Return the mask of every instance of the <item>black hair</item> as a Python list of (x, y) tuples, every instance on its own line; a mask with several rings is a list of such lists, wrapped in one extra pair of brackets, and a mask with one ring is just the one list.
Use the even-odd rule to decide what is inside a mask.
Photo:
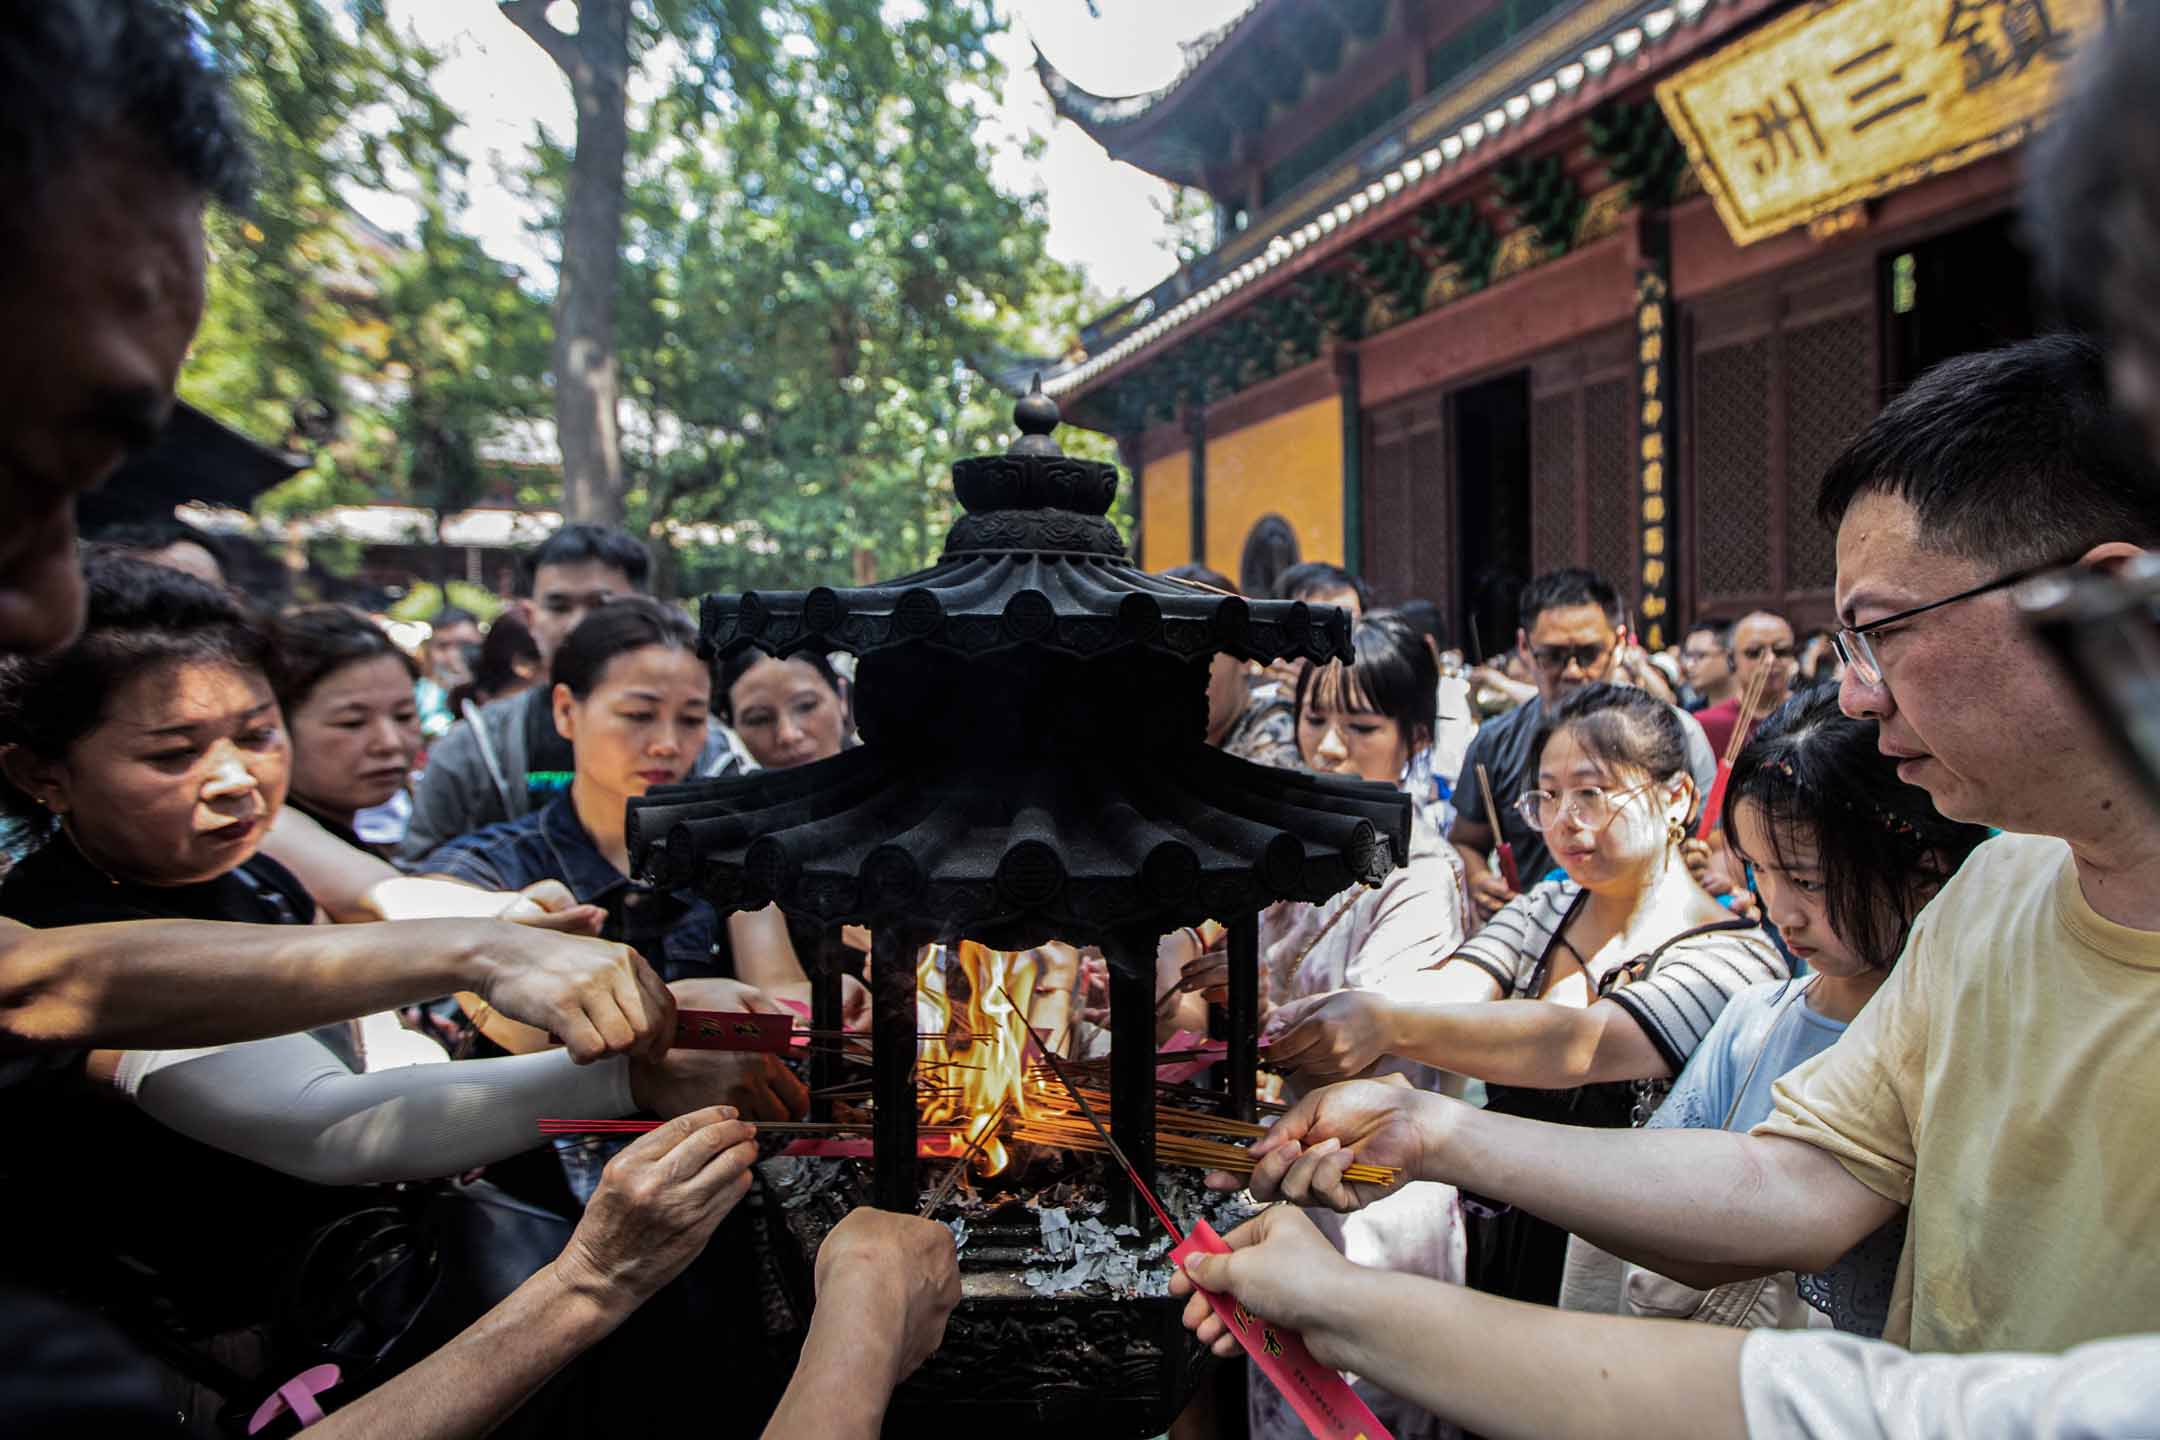
[(419, 666), (367, 614), (346, 605), (325, 603), (288, 607), (270, 623), (271, 645), (268, 672), (272, 687), (289, 721), (292, 714), (328, 676), (349, 665), (394, 655), (413, 679), (419, 678)]
[(1525, 633), (1534, 628), (1537, 619), (1545, 610), (1586, 605), (1596, 605), (1616, 630), (1623, 627), (1626, 616), (1617, 591), (1612, 584), (1593, 571), (1576, 566), (1546, 572), (1531, 579), (1520, 592), (1518, 603), (1518, 623)]
[[(716, 710), (725, 723), (734, 724), (734, 717), (731, 693), (733, 686), (759, 662), (774, 657), (754, 646), (746, 646), (727, 657), (718, 665), (715, 681)], [(797, 652), (785, 658), (809, 665), (837, 697), (845, 695), (841, 681), (827, 654), (813, 649)]]
[(1534, 778), (1550, 739), (1566, 730), (1584, 751), (1607, 766), (1640, 769), (1660, 784), (1691, 772), (1688, 760), (1687, 723), (1671, 706), (1637, 687), (1601, 682), (1584, 686), (1544, 715), (1530, 753), (1529, 772)]
[(2033, 143), (2025, 171), (2023, 236), (2033, 251), (2040, 277), (2071, 323), (2117, 342), (2138, 332), (2122, 323), (2126, 310), (2149, 316), (2160, 309), (2160, 271), (2153, 258), (2160, 249), (2160, 129), (2151, 106), (2160, 85), (2160, 11), (2141, 5), (2115, 7), (2106, 32), (2084, 47), (2057, 112)]
[(1773, 854), (1757, 858), (1790, 869), (1791, 846), (1813, 846), (1830, 928), (1857, 957), (1876, 969), (1893, 966), (1915, 915), (1989, 832), (1986, 827), (1949, 820), (1937, 812), (1927, 792), (1898, 778), (1896, 758), (1879, 752), (1877, 722), (1843, 715), (1835, 684), (1821, 684), (1798, 693), (1772, 712), (1737, 757), (1724, 795), (1722, 821), (1727, 841), (1742, 858), (1735, 818), (1743, 801), (1758, 806)]
[(73, 166), (85, 147), (107, 142), (117, 131), (147, 147), (175, 173), (207, 196), (236, 209), (247, 201), (253, 173), (244, 132), (199, 24), (174, 0), (18, 0), (0, 7), (0, 192), (8, 196), (8, 216), (0, 225), (12, 237), (34, 215), (44, 187)]
[(1372, 712), (1397, 722), (1412, 751), (1431, 742), (1436, 731), (1438, 667), (1421, 634), (1396, 612), (1383, 610), (1363, 615), (1352, 628), (1353, 659), (1347, 669), (1338, 661), (1304, 667), (1297, 684), (1294, 713), (1302, 719), (1309, 695), (1347, 710)]
[(566, 685), (581, 702), (593, 692), (609, 663), (622, 654), (652, 645), (696, 653), (698, 641), (696, 627), (680, 610), (643, 595), (616, 600), (592, 610), (558, 646), (551, 665), (550, 684)]
[(642, 542), (619, 528), (581, 522), (563, 525), (519, 561), (516, 589), (521, 596), (531, 596), (538, 569), (544, 566), (596, 563), (619, 570), (635, 589), (644, 590), (651, 568), (650, 552)]
[(478, 616), (469, 611), (460, 607), (446, 605), (436, 612), (429, 622), (432, 632), (462, 624), (471, 624), (478, 628), (479, 624)]
[(1419, 598), (1413, 598), (1393, 607), (1394, 612), (1421, 634), (1431, 640), (1435, 649), (1446, 650), (1449, 644), (1449, 630), (1445, 617), (1434, 602)]
[(1707, 631), (1712, 633), (1720, 648), (1729, 652), (1731, 648), (1730, 637), (1737, 620), (1732, 618), (1704, 616), (1684, 627), (1679, 633), (1682, 641), (1697, 633)]
[(1238, 587), (1221, 573), (1199, 562), (1189, 562), (1161, 572), (1165, 577), (1199, 584), (1229, 594), (1240, 594)]
[(1361, 611), (1371, 607), (1372, 599), (1368, 585), (1361, 577), (1337, 565), (1321, 561), (1306, 561), (1289, 567), (1276, 579), (1275, 598), (1287, 600), (1309, 600), (1316, 596), (1348, 589), (1356, 595)]
[(2160, 497), (2110, 411), (2102, 353), (2090, 340), (2058, 333), (1941, 362), (1890, 403), (1832, 463), (1822, 480), (1816, 509), (1824, 524), (1835, 529), (1854, 500), (1874, 492), (1898, 497), (1913, 507), (1927, 547), (2006, 569), (2071, 559), (2105, 540), (2160, 545)]
[(140, 553), (161, 551), (178, 544), (192, 544), (201, 547), (225, 568), (228, 558), (224, 547), (217, 537), (176, 519), (153, 519), (104, 526), (84, 537), (87, 541), (115, 550)]
[[(231, 591), (130, 553), (85, 547), (86, 620), (80, 635), (63, 650), (43, 657), (13, 656), (0, 661), (0, 746), (19, 746), (45, 759), (62, 759), (67, 749), (105, 720), (113, 697), (124, 685), (151, 667), (171, 662), (211, 661), (267, 673), (269, 642), (265, 629)], [(19, 810), (25, 807), (9, 786), (4, 798)]]
[(446, 701), (452, 714), (460, 714), (467, 700), (500, 695), (519, 680), (517, 665), (521, 662), (536, 665), (540, 658), (539, 648), (525, 622), (512, 610), (497, 617), (474, 652), (471, 661), (472, 679), (452, 692)]

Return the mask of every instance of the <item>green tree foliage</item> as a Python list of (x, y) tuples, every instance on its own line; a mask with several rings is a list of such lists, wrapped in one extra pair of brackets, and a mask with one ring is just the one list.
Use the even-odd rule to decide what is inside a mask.
[(983, 45), (998, 23), (987, 4), (934, 4), (907, 15), (868, 0), (766, 6), (765, 81), (752, 101), (716, 106), (691, 86), (668, 92), (632, 130), (618, 327), (631, 518), (687, 540), (683, 589), (829, 583), (900, 572), (933, 560), (954, 513), (947, 467), (953, 457), (1003, 445), (1009, 437), (1012, 396), (990, 377), (1011, 377), (1018, 356), (1055, 352), (1089, 302), (1075, 273), (1045, 256), (1036, 197), (1005, 194), (992, 181), (980, 129), (1002, 75)]
[[(195, 0), (253, 134), (261, 177), (247, 214), (209, 219), (210, 285), (205, 319), (181, 382), (187, 398), (253, 434), (310, 452), (314, 466), (263, 501), (267, 514), (298, 515), (339, 504), (395, 499), (441, 513), (464, 508), (491, 486), (479, 462), (479, 445), (504, 419), (545, 411), (546, 308), (458, 227), (464, 164), (450, 142), (458, 118), (433, 91), (434, 55), (395, 29), (374, 0), (334, 8), (320, 0)], [(418, 214), (411, 234), (384, 236), (350, 210), (347, 197), (360, 191), (392, 192), (411, 198)]]

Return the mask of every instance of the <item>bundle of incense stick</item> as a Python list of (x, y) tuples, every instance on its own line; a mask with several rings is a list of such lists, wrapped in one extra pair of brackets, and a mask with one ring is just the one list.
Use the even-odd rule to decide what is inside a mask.
[[(1186, 1135), (1159, 1133), (1156, 1140), (1156, 1159), (1162, 1163), (1248, 1176), (1256, 1164), (1245, 1147)], [(1076, 1120), (1046, 1115), (1019, 1118), (1008, 1125), (1008, 1133), (1015, 1139), (1067, 1150), (1107, 1151), (1098, 1134), (1083, 1118)], [(1353, 1162), (1344, 1171), (1345, 1180), (1391, 1187), (1401, 1176), (1396, 1168)]]
[[(1157, 1130), (1171, 1130), (1207, 1135), (1234, 1135), (1257, 1139), (1267, 1133), (1267, 1127), (1205, 1112), (1158, 1106), (1156, 1113)], [(1048, 1089), (1035, 1098), (1037, 1111), (1052, 1112), (1074, 1110), (1073, 1104), (1062, 1094)], [(1106, 1110), (1110, 1104), (1110, 1092), (1093, 1086), (1075, 1085), (1090, 1106)]]
[(1510, 890), (1520, 890), (1520, 878), (1515, 852), (1500, 826), (1497, 807), (1486, 767), (1481, 762), (1476, 769), (1489, 827), (1495, 840), (1494, 852), (1503, 879)]
[[(658, 1128), (666, 1122), (648, 1119), (596, 1119), (545, 1117), (537, 1121), (539, 1133), (549, 1136), (591, 1134), (643, 1134)], [(760, 1133), (819, 1135), (866, 1134), (872, 1129), (871, 1122), (837, 1122), (755, 1121)], [(938, 1136), (964, 1133), (967, 1127), (958, 1125), (923, 1125), (918, 1127), (918, 1135)]]
[(1734, 729), (1729, 739), (1725, 753), (1721, 758), (1721, 765), (1727, 770), (1734, 764), (1748, 737), (1749, 728), (1755, 718), (1772, 666), (1766, 663), (1755, 672), (1743, 694)]
[(1743, 694), (1732, 733), (1717, 769), (1714, 780), (1704, 804), (1697, 831), (1698, 838), (1708, 839), (1716, 828), (1722, 815), (1724, 794), (1728, 786), (1732, 769), (1749, 736), (1770, 671), (1769, 664), (1755, 671)]

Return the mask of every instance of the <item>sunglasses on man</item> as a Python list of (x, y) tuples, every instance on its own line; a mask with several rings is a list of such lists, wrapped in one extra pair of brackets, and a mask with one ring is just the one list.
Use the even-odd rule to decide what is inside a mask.
[(1557, 674), (1564, 672), (1571, 662), (1585, 673), (1592, 671), (1599, 663), (1614, 652), (1615, 643), (1602, 644), (1562, 645), (1537, 645), (1530, 648), (1531, 658), (1538, 668), (1548, 673)]

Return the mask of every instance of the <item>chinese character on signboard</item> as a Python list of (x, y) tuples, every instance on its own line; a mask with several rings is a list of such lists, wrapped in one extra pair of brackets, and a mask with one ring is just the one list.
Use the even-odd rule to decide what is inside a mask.
[(2105, 32), (2111, 0), (1821, 0), (1783, 15), (1657, 85), (1658, 99), (1733, 239), (1744, 245), (1841, 211), (1935, 173), (1954, 169), (2018, 144), (2047, 113), (2072, 53)]

